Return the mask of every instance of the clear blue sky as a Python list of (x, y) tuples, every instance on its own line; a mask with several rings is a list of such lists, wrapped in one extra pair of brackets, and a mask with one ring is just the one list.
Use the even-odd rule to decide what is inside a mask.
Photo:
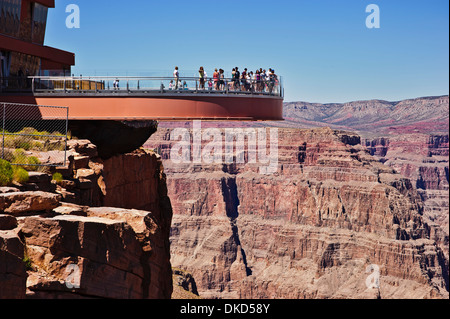
[[(144, 75), (154, 71), (168, 76), (175, 65), (179, 66), (182, 75), (189, 76), (202, 65), (210, 75), (215, 67), (229, 71), (235, 66), (251, 69), (273, 67), (284, 79), (286, 101), (301, 101), (327, 103), (371, 99), (397, 100), (424, 96), (449, 94), (449, 0), (441, 0), (232, 0), (222, 1), (200, 0), (130, 0), (56, 0), (56, 8), (49, 11), (45, 44), (76, 53), (76, 65), (73, 70), (74, 74), (111, 75)], [(81, 21), (80, 29), (66, 29), (66, 6), (72, 3), (79, 5)], [(366, 6), (373, 3), (380, 7), (380, 29), (366, 29)]]

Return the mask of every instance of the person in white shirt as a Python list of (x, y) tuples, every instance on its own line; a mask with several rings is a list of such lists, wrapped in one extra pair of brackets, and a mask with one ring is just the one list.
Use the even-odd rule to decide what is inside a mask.
[(266, 82), (266, 86), (267, 92), (270, 92), (270, 84), (271, 74), (272, 76), (271, 68), (269, 68), (266, 74), (266, 78), (265, 76)]
[(176, 66), (174, 71), (173, 73), (175, 84), (175, 90), (179, 89), (178, 88), (179, 82), (179, 74), (178, 67)]

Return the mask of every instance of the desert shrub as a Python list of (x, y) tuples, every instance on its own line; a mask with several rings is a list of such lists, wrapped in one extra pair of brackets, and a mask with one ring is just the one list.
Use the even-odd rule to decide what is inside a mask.
[(27, 136), (7, 135), (9, 136), (5, 136), (5, 141), (4, 143), (5, 147), (10, 148), (30, 150), (34, 144), (29, 136)]
[(63, 181), (63, 177), (61, 173), (54, 173), (52, 177), (53, 180), (59, 182)]
[(4, 149), (3, 152), (3, 159), (9, 162), (12, 162), (14, 158), (13, 154), (10, 150), (6, 149)]
[(27, 256), (25, 256), (22, 261), (23, 261), (24, 264), (27, 271), (32, 270), (33, 270), (32, 262), (30, 258)]
[(33, 143), (32, 149), (34, 150), (41, 151), (45, 151), (45, 143), (41, 141), (37, 140), (34, 140)]
[(13, 169), (11, 163), (8, 162), (8, 161), (1, 159), (0, 160), (0, 186), (6, 186), (10, 184), (12, 182), (13, 178)]
[[(59, 132), (55, 131), (56, 132), (51, 133), (47, 131), (38, 131), (34, 128), (26, 127), (13, 135), (9, 135), (10, 133), (5, 131), (6, 136), (4, 138), (4, 144), (5, 148), (18, 149), (44, 151), (48, 151), (65, 150), (65, 145), (64, 140), (65, 136)], [(55, 137), (49, 137), (49, 135), (53, 135)]]
[(26, 127), (22, 129), (18, 134), (35, 135), (39, 133), (37, 130), (31, 127)]
[(13, 180), (21, 184), (27, 183), (29, 179), (29, 175), (27, 171), (24, 168), (20, 167), (14, 167), (13, 170)]
[(27, 135), (32, 135), (33, 139), (43, 139), (43, 140), (47, 139), (49, 135), (53, 135), (62, 136), (62, 134), (58, 132), (51, 133), (47, 131), (39, 131), (34, 128), (29, 127), (25, 127), (27, 128), (24, 128), (16, 134)]
[(27, 157), (26, 161), (26, 165), (22, 165), (24, 169), (28, 171), (32, 171), (36, 170), (40, 167), (39, 164), (41, 164), (41, 163), (38, 158), (34, 156), (29, 156), (31, 157)]
[(66, 146), (64, 140), (50, 139), (52, 140), (48, 139), (44, 140), (43, 139), (39, 140), (33, 140), (31, 149), (34, 150), (43, 152), (54, 151), (64, 151)]
[(62, 137), (65, 137), (66, 135), (59, 132), (58, 131), (54, 131), (51, 135)]
[(14, 147), (18, 149), (30, 150), (32, 147), (32, 141), (29, 136), (16, 136), (13, 143), (14, 143)]
[(65, 148), (65, 144), (63, 140), (46, 140), (46, 142), (44, 144), (44, 150), (47, 151), (63, 151)]
[(40, 167), (39, 164), (42, 164), (41, 163), (38, 158), (34, 156), (30, 156), (28, 157), (23, 149), (17, 149), (12, 153), (13, 157), (11, 163), (19, 166), (23, 168), (28, 171), (32, 171), (36, 170)]
[(25, 153), (24, 149), (15, 149), (12, 154), (12, 158), (11, 163), (16, 164), (25, 164), (27, 157)]

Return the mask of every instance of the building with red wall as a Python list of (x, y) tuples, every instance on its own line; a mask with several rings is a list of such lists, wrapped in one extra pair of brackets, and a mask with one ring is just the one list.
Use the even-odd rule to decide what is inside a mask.
[(11, 80), (6, 82), (6, 78), (18, 78), (36, 75), (63, 75), (70, 74), (71, 68), (75, 63), (75, 57), (74, 53), (69, 52), (46, 46), (44, 44), (48, 8), (55, 8), (55, 0), (0, 0), (0, 78), (3, 86), (18, 82)]

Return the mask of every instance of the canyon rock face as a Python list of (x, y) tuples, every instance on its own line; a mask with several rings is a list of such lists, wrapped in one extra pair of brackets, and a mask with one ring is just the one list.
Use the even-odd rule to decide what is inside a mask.
[(368, 149), (375, 157), (386, 165), (393, 168), (402, 175), (410, 179), (413, 185), (417, 190), (424, 204), (424, 218), (431, 227), (432, 231), (431, 235), (443, 249), (444, 253), (448, 256), (449, 242), (449, 135), (444, 135), (409, 134), (395, 137), (369, 140), (364, 142)]
[[(171, 129), (160, 129), (145, 145), (161, 153), (168, 178), (168, 192), (171, 199), (174, 213), (171, 234), (172, 265), (191, 273), (195, 279), (200, 296), (206, 298), (448, 298), (448, 258), (434, 236), (437, 227), (429, 225), (424, 215), (424, 204), (420, 195), (410, 180), (371, 155), (356, 134), (327, 128), (315, 129), (278, 129), (278, 166), (274, 174), (261, 174), (259, 163), (236, 164), (174, 163), (169, 152), (177, 141), (170, 141)], [(379, 273), (379, 289), (369, 288), (372, 278)], [(246, 149), (245, 158), (249, 156)]]
[[(181, 298), (224, 298), (449, 298), (448, 215), (448, 96), (407, 100), (399, 102), (367, 101), (324, 105), (298, 102), (285, 104), (285, 122), (232, 123), (229, 127), (255, 129), (258, 151), (254, 153), (246, 149), (235, 154), (231, 162), (208, 164), (191, 159), (185, 163), (174, 163), (171, 152), (177, 140), (170, 140), (174, 127), (189, 127), (190, 123), (165, 123), (145, 145), (155, 151), (138, 150), (114, 156), (107, 139), (100, 150), (88, 140), (69, 140), (68, 165), (54, 169), (65, 178), (60, 181), (52, 181), (48, 174), (33, 173), (28, 184), (0, 188), (0, 298), (170, 298), (174, 284), (184, 289), (176, 294)], [(205, 127), (218, 129), (222, 138), (211, 142), (213, 130), (202, 136), (200, 155), (211, 160), (211, 149), (226, 151), (223, 126), (205, 122)], [(276, 137), (277, 147), (275, 171), (266, 165), (272, 151), (269, 143), (262, 143), (272, 127), (279, 127)], [(134, 128), (129, 132), (143, 139), (157, 127)], [(121, 150), (130, 148), (126, 140), (121, 141)], [(195, 146), (187, 157), (198, 156)], [(190, 130), (189, 143), (196, 138)], [(255, 154), (258, 161), (250, 162)]]
[[(161, 161), (156, 154), (142, 150), (114, 156), (106, 160), (99, 159), (95, 145), (85, 140), (73, 140), (69, 143), (68, 166), (55, 169), (65, 176), (62, 181), (32, 183), (14, 188), (1, 188), (0, 197), (0, 298), (107, 298), (130, 299), (152, 298), (157, 299), (170, 298), (172, 293), (172, 274), (170, 260), (169, 237), (172, 212)], [(41, 189), (53, 189), (52, 194)], [(22, 192), (20, 188), (34, 189)]]

